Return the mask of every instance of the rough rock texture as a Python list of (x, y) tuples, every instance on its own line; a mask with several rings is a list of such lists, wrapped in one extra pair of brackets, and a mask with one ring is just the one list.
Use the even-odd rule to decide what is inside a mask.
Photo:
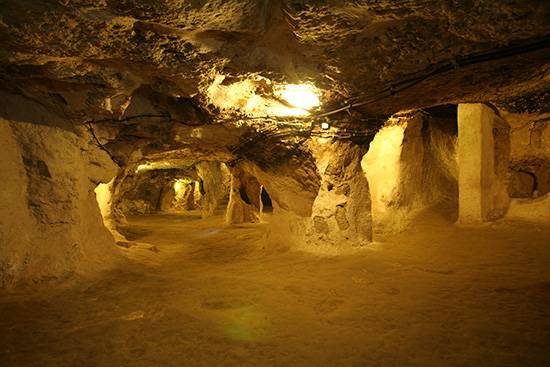
[(115, 210), (119, 211), (126, 216), (130, 215), (147, 214), (152, 213), (160, 209), (160, 196), (166, 181), (164, 178), (157, 175), (146, 174), (136, 178), (136, 182), (132, 182), (135, 176), (126, 177), (119, 190), (121, 191), (114, 204)]
[(174, 182), (170, 181), (163, 183), (160, 193), (158, 205), (158, 211), (166, 211), (170, 210), (173, 206), (176, 194), (174, 187)]
[(215, 161), (201, 161), (196, 166), (197, 175), (200, 178), (202, 194), (200, 204), (202, 218), (205, 218), (213, 215), (216, 209), (218, 209), (222, 204), (224, 208), (229, 195), (230, 179), (230, 174), (225, 164)]
[(457, 205), (458, 195), (458, 171), (457, 152), (456, 148), (458, 136), (457, 115), (457, 107), (453, 105), (448, 105), (427, 110), (428, 114), (423, 116), (424, 121), (422, 134), (424, 147), (423, 166), (423, 189), (420, 193), (424, 198), (424, 204), (431, 205), (441, 202), (445, 202), (449, 204), (453, 207)]
[[(187, 179), (193, 182), (200, 179), (194, 167), (142, 170), (132, 166), (121, 172), (114, 182), (112, 190), (114, 197), (112, 204), (112, 210), (123, 216), (132, 215), (147, 214), (170, 209), (175, 206), (176, 194), (174, 191), (174, 185), (177, 179)], [(182, 197), (177, 199), (182, 202)]]
[(372, 240), (371, 205), (371, 200), (368, 182), (361, 169), (361, 160), (366, 152), (366, 146), (355, 144), (351, 142), (329, 142), (321, 140), (312, 143), (312, 148), (321, 177), (321, 186), (312, 207), (312, 224), (309, 229), (307, 241), (314, 244), (341, 245), (348, 243), (355, 245), (363, 245)]
[(3, 185), (0, 202), (0, 288), (9, 287), (16, 283), (35, 283), (68, 277), (74, 274), (89, 275), (106, 268), (117, 259), (113, 238), (103, 224), (94, 191), (98, 184), (109, 181), (117, 172), (106, 154), (90, 143), (90, 136), (86, 130), (69, 131), (58, 128), (24, 122), (0, 120), (4, 167), (1, 173)]
[[(255, 192), (257, 187), (255, 181), (268, 192), (271, 200), (272, 210), (268, 218), (261, 218), (269, 222), (269, 229), (268, 234), (264, 240), (277, 246), (281, 245), (285, 247), (293, 246), (299, 247), (304, 245), (307, 229), (310, 225), (313, 205), (320, 188), (320, 176), (313, 157), (308, 147), (303, 147), (299, 155), (293, 155), (287, 160), (282, 162), (272, 156), (267, 158), (263, 154), (254, 156), (259, 162), (245, 160), (239, 161), (238, 165), (232, 169), (237, 171), (244, 182), (254, 183), (253, 189), (248, 192)], [(240, 217), (243, 207), (241, 202), (239, 189), (239, 196), (234, 192), (237, 205), (233, 208), (229, 208), (229, 212), (233, 211)], [(257, 208), (253, 204), (244, 208), (244, 214), (254, 213), (254, 219)], [(268, 165), (264, 159), (275, 160), (276, 164)], [(261, 145), (260, 149), (265, 146)]]
[(550, 220), (550, 193), (534, 199), (512, 199), (506, 217), (510, 219), (521, 220), (532, 222), (537, 222), (547, 224)]
[(259, 221), (261, 186), (255, 178), (246, 174), (242, 169), (236, 167), (230, 169), (231, 175), (231, 183), (229, 200), (226, 215), (226, 222), (229, 224), (254, 223)]
[(260, 184), (266, 188), (272, 198), (275, 210), (290, 212), (299, 217), (309, 217), (312, 212), (312, 207), (320, 186), (320, 177), (310, 153), (306, 151), (304, 156), (300, 157), (294, 156), (289, 161), (275, 166), (262, 168), (258, 164), (248, 161), (241, 162), (241, 168), (249, 175), (256, 178)]
[[(335, 243), (358, 237), (359, 242), (370, 239), (369, 188), (357, 165), (360, 152), (366, 152), (371, 135), (392, 115), (403, 110), (425, 108), (437, 120), (430, 107), (445, 103), (490, 102), (511, 114), (512, 170), (510, 190), (512, 196), (537, 197), (550, 191), (547, 117), (550, 79), (548, 57), (550, 4), (539, 0), (481, 1), (382, 0), (378, 1), (182, 0), (40, 0), (34, 1), (2, 0), (0, 7), (0, 118), (10, 121), (10, 141), (4, 155), (11, 182), (25, 169), (26, 180), (13, 185), (0, 204), (5, 211), (33, 193), (18, 223), (51, 222), (65, 229), (58, 244), (63, 251), (45, 251), (24, 257), (27, 247), (42, 243), (42, 237), (16, 246), (12, 240), (1, 240), (0, 246), (18, 249), (0, 255), (2, 271), (14, 283), (26, 263), (38, 264), (43, 257), (62, 258), (64, 249), (76, 243), (83, 248), (92, 248), (72, 230), (97, 232), (98, 212), (86, 180), (93, 176), (93, 186), (116, 178), (102, 205), (114, 204), (106, 217), (111, 230), (125, 218), (116, 202), (126, 195), (124, 184), (141, 164), (164, 169), (197, 166), (202, 185), (194, 194), (202, 193), (203, 216), (211, 215), (229, 193), (229, 175), (221, 166), (237, 167), (269, 192), (273, 205), (271, 236), (286, 241), (305, 237)], [(453, 136), (445, 123), (427, 123), (402, 133), (404, 139), (366, 175), (372, 177), (384, 160), (392, 158), (400, 164), (383, 205), (395, 213), (386, 218), (408, 218), (417, 209), (446, 199), (456, 200), (456, 165)], [(237, 110), (221, 111), (212, 104), (207, 92), (216, 79), (230, 86), (254, 78), (267, 82), (258, 84), (256, 93), (273, 98), (269, 83), (311, 82), (319, 88), (322, 106), (306, 119), (250, 118)], [(173, 189), (167, 184), (153, 194), (157, 203), (132, 200), (135, 213), (168, 208)], [(241, 186), (256, 211), (257, 185), (240, 178), (233, 187)], [(37, 155), (16, 164), (20, 141)], [(72, 272), (81, 262), (77, 256), (51, 273)], [(86, 155), (67, 164), (64, 155), (50, 153), (69, 145), (73, 156)], [(380, 208), (380, 188), (371, 183), (373, 209)], [(239, 197), (233, 189), (233, 209), (246, 203), (239, 187)], [(389, 125), (370, 148), (374, 153)], [(333, 126), (328, 132), (319, 130), (321, 121)], [(312, 143), (316, 138), (327, 139), (324, 148)], [(79, 208), (93, 207), (84, 220)], [(316, 114), (347, 106), (322, 118)], [(42, 273), (41, 266), (32, 265), (29, 272)], [(15, 235), (14, 229), (3, 230), (12, 239)], [(414, 190), (424, 193), (420, 197), (409, 194)], [(76, 189), (62, 194), (60, 187)], [(90, 160), (92, 170), (81, 168)], [(44, 142), (35, 138), (44, 131)]]
[[(398, 231), (407, 227), (418, 212), (427, 207), (444, 201), (456, 208), (458, 195), (457, 181), (459, 170), (457, 159), (457, 108), (451, 104), (413, 113), (397, 114), (377, 133), (363, 161), (364, 170), (369, 180), (373, 201), (373, 218), (375, 231), (383, 233)], [(548, 176), (550, 172), (547, 161), (549, 156), (547, 141), (547, 113), (513, 113), (499, 108), (492, 131), (496, 161), (493, 171), (498, 194), (494, 199), (501, 203), (496, 216), (500, 217), (505, 213), (508, 205), (508, 192), (511, 198), (533, 199), (549, 193)], [(523, 213), (521, 219), (529, 219), (529, 200), (514, 201), (509, 216), (520, 217), (514, 214), (520, 207)], [(541, 200), (533, 200), (532, 220), (536, 220), (540, 215)]]
[(114, 188), (116, 177), (108, 183), (102, 183), (97, 186), (95, 190), (96, 198), (105, 227), (110, 231), (114, 238), (116, 244), (124, 243), (128, 240), (118, 230), (118, 225), (121, 223), (126, 223), (126, 218), (121, 213), (116, 211), (112, 202), (116, 199), (113, 194), (115, 189)]
[(367, 181), (361, 169), (361, 159), (366, 151), (367, 145), (363, 142), (359, 143), (335, 140), (331, 138), (318, 138), (301, 147), (303, 154), (292, 158), (286, 163), (264, 168), (253, 162), (243, 160), (234, 170), (234, 186), (232, 194), (235, 199), (235, 206), (229, 208), (228, 217), (230, 214), (240, 222), (249, 215), (256, 219), (258, 208), (250, 198), (248, 206), (237, 187), (242, 188), (242, 183), (254, 189), (247, 191), (247, 196), (251, 191), (258, 200), (261, 194), (260, 187), (264, 187), (272, 201), (273, 212), (267, 219), (270, 230), (266, 240), (287, 246), (296, 246), (304, 250), (319, 253), (337, 253), (368, 242), (371, 238), (370, 194)]
[[(548, 74), (546, 50), (538, 48), (520, 55), (508, 55), (490, 63), (464, 57), (518, 44), (528, 44), (546, 37), (550, 31), (548, 3), (536, 0), (516, 0), (503, 2), (414, 0), (410, 1), (301, 1), (211, 0), (197, 1), (163, 0), (140, 1), (82, 0), (77, 1), (43, 0), (29, 2), (3, 0), (1, 10), (0, 37), (3, 47), (0, 57), (0, 73), (6, 87), (76, 117), (118, 114), (132, 96), (143, 86), (175, 102), (202, 93), (218, 72), (238, 78), (257, 71), (274, 79), (290, 81), (313, 80), (326, 91), (328, 101), (336, 101), (370, 92), (385, 91), (400, 81), (437, 71), (440, 64), (451, 65), (449, 69), (398, 93), (388, 93), (386, 99), (366, 108), (370, 112), (392, 114), (403, 108), (423, 107), (448, 102), (487, 98), (506, 100), (528, 93), (538, 94), (548, 86), (541, 77)], [(179, 105), (165, 100), (165, 104)]]
[(422, 184), (422, 158), (425, 152), (421, 134), (423, 122), (423, 117), (418, 115), (390, 119), (382, 129), (377, 133), (362, 163), (371, 188), (373, 202), (372, 207), (374, 221), (378, 231), (382, 230), (382, 226), (398, 231), (406, 225), (408, 217), (423, 198), (417, 193)]
[(502, 119), (492, 107), (484, 104), (459, 104), (458, 109), (458, 151), (459, 173), (459, 222), (465, 224), (479, 223), (493, 220), (503, 217), (508, 209), (509, 201), (507, 186), (507, 179), (510, 151), (509, 124)]
[(550, 192), (550, 130), (549, 126), (550, 113), (548, 112), (542, 114), (536, 113), (512, 113), (508, 111), (503, 111), (502, 115), (511, 126), (511, 147), (510, 180), (509, 192), (511, 197), (516, 198), (527, 198), (541, 196)]
[(200, 192), (198, 192), (199, 200), (196, 200), (196, 196), (198, 189), (195, 188), (200, 186), (198, 181), (193, 181), (187, 184), (186, 184), (176, 192), (173, 189), (175, 185), (170, 185), (170, 195), (173, 191), (174, 194), (172, 200), (173, 201), (166, 205), (166, 210), (193, 210), (199, 208), (200, 202)]
[(363, 170), (369, 182), (372, 198), (372, 212), (375, 231), (380, 233), (402, 231), (409, 225), (414, 216), (427, 207), (442, 201), (457, 202), (457, 180), (456, 133), (456, 116), (442, 115), (436, 111), (433, 115), (419, 112), (397, 115), (389, 119), (375, 137), (362, 161)]
[(538, 186), (536, 176), (530, 172), (524, 171), (520, 168), (511, 171), (510, 173), (508, 190), (510, 197), (515, 198), (531, 198), (535, 193)]

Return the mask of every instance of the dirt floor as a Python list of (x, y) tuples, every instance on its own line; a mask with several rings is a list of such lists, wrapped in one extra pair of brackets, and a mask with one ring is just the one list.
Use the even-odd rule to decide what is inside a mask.
[(0, 297), (0, 366), (7, 366), (302, 366), (500, 366), (550, 366), (550, 228), (532, 224), (503, 222), (477, 227), (457, 227), (440, 215), (426, 215), (408, 232), (376, 243), (352, 255), (326, 258), (289, 250), (285, 244), (267, 246), (261, 239), (266, 233), (266, 224), (224, 227), (222, 215), (206, 220), (193, 215), (158, 215), (133, 218), (126, 233), (135, 240), (154, 244), (159, 252), (143, 251), (123, 268), (94, 281), (78, 281), (60, 288), (47, 288), (31, 296), (16, 293)]

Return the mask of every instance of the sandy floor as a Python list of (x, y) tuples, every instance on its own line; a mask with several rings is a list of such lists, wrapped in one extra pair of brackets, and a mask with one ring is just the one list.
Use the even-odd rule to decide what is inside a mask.
[(519, 223), (501, 223), (475, 228), (460, 228), (432, 214), (408, 232), (371, 246), (358, 254), (329, 258), (289, 251), (284, 245), (265, 247), (259, 240), (266, 231), (265, 225), (251, 225), (225, 229), (220, 216), (202, 222), (193, 216), (159, 215), (132, 219), (129, 233), (134, 239), (155, 244), (159, 251), (93, 282), (80, 281), (55, 291), (45, 291), (29, 296), (14, 294), (0, 298), (0, 366), (17, 366), (341, 366), (550, 366), (550, 229)]

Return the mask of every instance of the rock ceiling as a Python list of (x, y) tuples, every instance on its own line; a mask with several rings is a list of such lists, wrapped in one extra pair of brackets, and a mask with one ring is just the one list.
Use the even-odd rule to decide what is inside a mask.
[(81, 121), (121, 116), (133, 95), (146, 96), (172, 118), (206, 122), (218, 113), (209, 103), (205, 92), (218, 75), (225, 75), (225, 83), (237, 82), (253, 74), (284, 83), (311, 82), (321, 89), (324, 111), (355, 103), (362, 105), (354, 110), (366, 116), (388, 115), (403, 109), (426, 107), (447, 102), (470, 101), (490, 101), (521, 109), (548, 110), (550, 42), (550, 2), (538, 0), (493, 1), (473, 0), (374, 0), (356, 1), (320, 0), (26, 0), (0, 0), (0, 74), (2, 89), (37, 101), (51, 111)]

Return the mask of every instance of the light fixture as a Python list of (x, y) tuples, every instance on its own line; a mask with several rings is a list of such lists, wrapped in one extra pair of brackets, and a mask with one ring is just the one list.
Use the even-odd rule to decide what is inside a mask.
[(191, 179), (185, 178), (181, 178), (183, 179), (176, 179), (173, 186), (175, 191), (177, 195), (179, 195), (183, 194), (184, 190), (185, 187), (193, 182)]
[(280, 96), (282, 98), (292, 106), (300, 109), (309, 110), (320, 105), (320, 102), (317, 88), (311, 84), (288, 84), (282, 86), (278, 88), (278, 93)]
[(175, 168), (178, 166), (174, 165), (174, 162), (167, 160), (164, 161), (160, 160), (162, 161), (145, 162), (147, 163), (140, 164), (136, 167), (135, 172), (136, 173), (144, 172), (148, 171), (166, 169)]
[[(223, 83), (226, 77), (218, 74), (213, 83), (207, 88), (206, 92), (210, 102), (224, 112), (238, 111), (249, 117), (304, 117), (310, 115), (310, 110), (320, 105), (320, 92), (312, 83), (294, 84), (277, 83), (259, 75), (254, 75), (233, 83)], [(275, 96), (269, 96), (267, 92), (270, 88)]]
[(138, 165), (135, 171), (135, 173), (140, 173), (138, 172), (146, 171), (150, 170), (150, 164), (146, 163), (147, 164), (142, 164)]
[(174, 183), (174, 189), (176, 193), (178, 193), (183, 190), (182, 189), (184, 185), (184, 183), (180, 180), (176, 180)]
[(321, 129), (323, 130), (327, 130), (331, 127), (330, 126), (328, 123), (324, 122), (322, 123), (321, 124)]

